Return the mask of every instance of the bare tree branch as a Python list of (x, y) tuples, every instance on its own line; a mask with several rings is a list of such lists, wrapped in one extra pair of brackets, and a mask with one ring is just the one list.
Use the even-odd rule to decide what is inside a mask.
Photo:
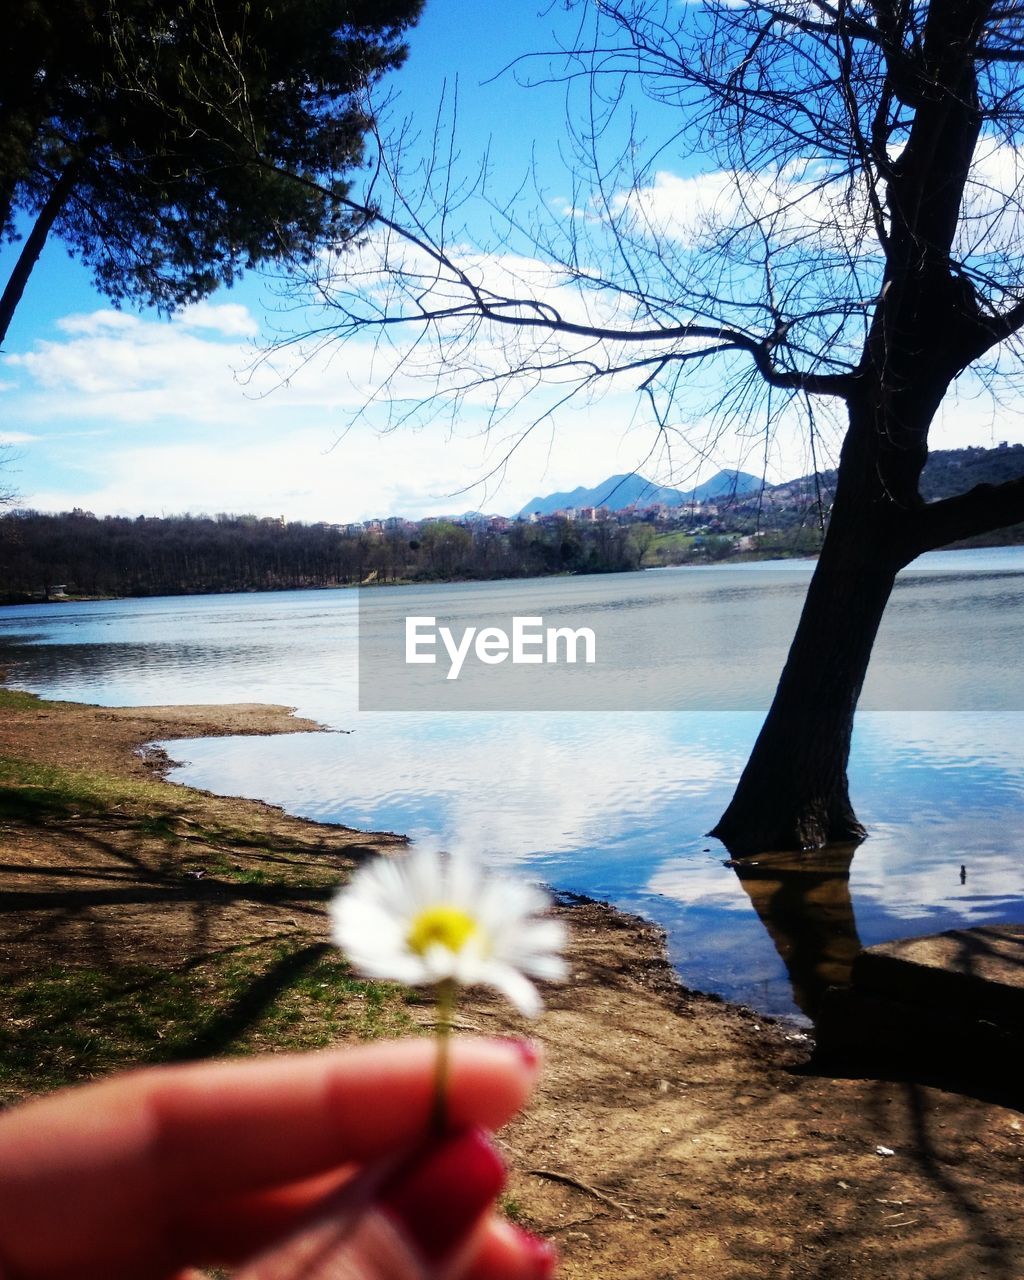
[(967, 492), (941, 501), (927, 504), (917, 512), (916, 531), (921, 552), (935, 549), (956, 541), (995, 530), (1024, 521), (1024, 478), (995, 485), (984, 484), (976, 486)]

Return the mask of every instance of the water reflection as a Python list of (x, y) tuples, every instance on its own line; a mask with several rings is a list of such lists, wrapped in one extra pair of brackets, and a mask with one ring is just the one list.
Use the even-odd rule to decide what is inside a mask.
[[(901, 590), (877, 668), (888, 681), (912, 690), (902, 704), (936, 710), (865, 711), (858, 716), (851, 765), (853, 799), (872, 836), (853, 857), (762, 858), (740, 869), (727, 866), (724, 848), (703, 836), (720, 814), (756, 734), (778, 667), (784, 615), (799, 599), (801, 569), (763, 589), (771, 599), (764, 636), (749, 621), (758, 583), (745, 571), (720, 601), (698, 571), (544, 583), (552, 608), (574, 609), (575, 593), (590, 606), (635, 611), (652, 673), (688, 657), (687, 645), (711, 644), (719, 658), (706, 669), (705, 709), (602, 713), (370, 714), (357, 712), (355, 676), (356, 612), (354, 593), (315, 592), (27, 607), (0, 610), (0, 658), (17, 685), (51, 696), (113, 704), (259, 700), (285, 703), (345, 733), (263, 739), (220, 739), (170, 744), (173, 757), (189, 762), (174, 776), (210, 790), (259, 797), (311, 818), (469, 844), (493, 861), (522, 862), (554, 886), (602, 897), (665, 926), (670, 954), (685, 983), (777, 1014), (812, 1013), (825, 982), (841, 973), (856, 946), (917, 933), (1024, 918), (1024, 721), (1019, 654), (1024, 554), (999, 557), (997, 575), (920, 576)], [(668, 617), (673, 591), (684, 629), (668, 634), (651, 619)], [(477, 584), (463, 584), (461, 608), (471, 609)], [(407, 599), (428, 602), (432, 588), (419, 587)], [(491, 600), (514, 587), (482, 585)], [(740, 696), (763, 702), (734, 712)]]
[(846, 844), (813, 853), (770, 854), (735, 863), (733, 869), (787, 969), (796, 1006), (813, 1021), (827, 986), (847, 983), (854, 956), (862, 945), (858, 933), (850, 884), (851, 866), (858, 844)]

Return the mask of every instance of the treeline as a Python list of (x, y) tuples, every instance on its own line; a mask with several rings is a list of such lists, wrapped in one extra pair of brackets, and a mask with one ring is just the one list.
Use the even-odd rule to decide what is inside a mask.
[(100, 518), (80, 512), (55, 515), (19, 510), (0, 517), (0, 601), (8, 603), (58, 596), (143, 596), (343, 586), (364, 583), (528, 577), (565, 573), (622, 571), (639, 567), (641, 548), (631, 529), (612, 524), (581, 525), (563, 520), (542, 526), (515, 524), (503, 530), (437, 521), (376, 532), (347, 532), (336, 527), (242, 517)]

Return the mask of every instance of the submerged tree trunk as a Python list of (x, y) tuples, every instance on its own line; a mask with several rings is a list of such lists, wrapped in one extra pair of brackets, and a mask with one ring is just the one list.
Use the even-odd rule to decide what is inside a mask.
[(861, 946), (850, 890), (850, 872), (856, 846), (850, 843), (811, 853), (794, 852), (736, 861), (733, 870), (787, 969), (795, 1003), (809, 1018), (816, 1019), (825, 993), (830, 986), (848, 984), (852, 963)]
[(850, 803), (847, 769), (855, 712), (876, 636), (898, 571), (919, 551), (912, 535), (913, 514), (897, 505), (880, 479), (875, 443), (878, 438), (876, 416), (851, 404), (851, 425), (840, 463), (835, 506), (775, 697), (729, 806), (712, 832), (735, 855), (809, 848), (862, 840), (866, 834)]
[(898, 571), (923, 552), (1024, 519), (1024, 478), (976, 489), (929, 505), (916, 500), (917, 480), (927, 455), (923, 445), (928, 423), (944, 393), (945, 379), (936, 377), (929, 387), (910, 393), (919, 424), (907, 431), (911, 415), (906, 405), (898, 406), (902, 430), (879, 423), (886, 402), (875, 390), (860, 403), (850, 403), (851, 423), (840, 463), (835, 502), (829, 527), (774, 700), (729, 806), (712, 832), (735, 855), (810, 848), (862, 840), (866, 834), (850, 802), (847, 772), (854, 716), (875, 639)]
[(797, 631), (772, 705), (731, 802), (713, 832), (736, 855), (814, 847), (863, 839), (865, 832), (851, 807), (846, 773), (855, 711), (876, 635), (899, 565), (885, 555), (872, 555), (872, 549), (853, 527), (844, 533), (832, 525), (811, 583)]

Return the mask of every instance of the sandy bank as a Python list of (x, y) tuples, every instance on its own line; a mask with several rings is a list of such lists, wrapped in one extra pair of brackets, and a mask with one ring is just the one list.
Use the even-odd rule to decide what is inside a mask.
[[(503, 1136), (513, 1168), (510, 1211), (560, 1242), (566, 1277), (867, 1277), (1014, 1277), (1024, 1275), (1024, 1230), (1020, 1210), (1024, 1124), (1018, 1111), (913, 1082), (825, 1078), (807, 1070), (808, 1043), (788, 1029), (680, 988), (667, 964), (658, 930), (597, 903), (563, 903), (573, 933), (571, 982), (550, 992), (548, 1009), (534, 1030), (549, 1054), (544, 1086), (531, 1112)], [(401, 836), (319, 826), (258, 803), (209, 795), (162, 781), (159, 756), (138, 752), (144, 742), (202, 735), (315, 731), (283, 708), (239, 706), (106, 709), (6, 695), (0, 726), (0, 863), (0, 986), (21, 994), (8, 1008), (7, 1055), (49, 1018), (46, 1058), (74, 1078), (90, 1072), (54, 1009), (31, 999), (34, 977), (44, 971), (173, 974), (181, 999), (222, 956), (278, 956), (250, 988), (232, 989), (214, 1046), (220, 1051), (274, 1046), (278, 1032), (300, 1042), (313, 1022), (267, 1023), (267, 1010), (323, 953), (325, 898), (357, 859), (402, 845)], [(521, 1029), (503, 1005), (481, 997), (463, 1006), (461, 1024), (486, 1033)], [(426, 1024), (430, 1007), (413, 1004), (401, 1015)], [(123, 1061), (147, 1059), (145, 1043), (122, 1052)]]

